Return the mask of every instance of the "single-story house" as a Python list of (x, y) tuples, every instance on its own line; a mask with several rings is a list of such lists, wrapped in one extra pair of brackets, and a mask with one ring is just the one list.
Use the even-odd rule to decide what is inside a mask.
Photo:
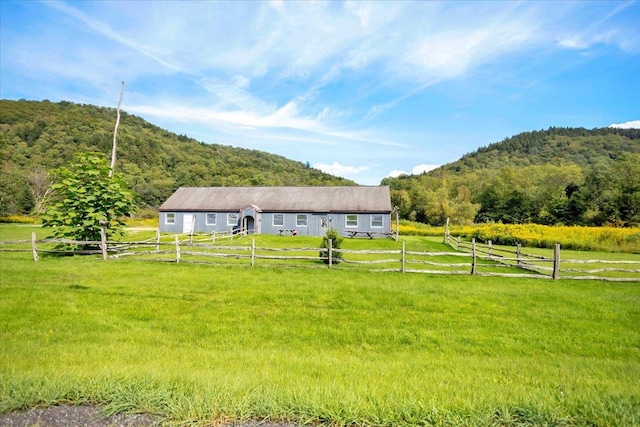
[(266, 234), (289, 234), (323, 236), (328, 228), (335, 228), (344, 236), (362, 235), (383, 236), (391, 233), (391, 204), (389, 186), (310, 186), (306, 187), (180, 187), (159, 207), (159, 219), (160, 231), (174, 233), (211, 232), (229, 232), (244, 230), (249, 233)]

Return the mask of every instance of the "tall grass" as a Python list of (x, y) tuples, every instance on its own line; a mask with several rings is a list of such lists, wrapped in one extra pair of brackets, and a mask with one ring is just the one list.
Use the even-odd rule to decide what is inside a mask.
[[(449, 228), (452, 235), (470, 239), (475, 238), (482, 243), (490, 240), (495, 244), (510, 245), (521, 244), (528, 247), (553, 248), (555, 244), (560, 244), (564, 249), (620, 252), (633, 253), (640, 253), (640, 228), (594, 227), (570, 226), (547, 226), (536, 224), (479, 224), (470, 226), (453, 226)], [(444, 236), (444, 227), (432, 227), (421, 224), (404, 221), (400, 225), (400, 233), (404, 235), (425, 236)]]
[(274, 419), (342, 425), (461, 425), (597, 425), (624, 426), (640, 424), (640, 293), (635, 286), (594, 282), (563, 281), (561, 285), (535, 280), (383, 274), (358, 271), (221, 267), (118, 261), (103, 262), (89, 257), (43, 257), (39, 263), (30, 262), (28, 254), (0, 253), (0, 412), (39, 405), (92, 403), (102, 405), (110, 412), (130, 411), (157, 414), (173, 424), (203, 425), (220, 420)]

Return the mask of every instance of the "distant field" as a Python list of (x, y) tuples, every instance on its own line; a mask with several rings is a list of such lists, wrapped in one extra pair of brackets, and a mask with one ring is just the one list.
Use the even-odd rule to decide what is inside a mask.
[[(490, 239), (495, 244), (513, 245), (519, 243), (527, 247), (552, 248), (556, 244), (560, 244), (564, 249), (590, 251), (603, 251), (640, 254), (640, 227), (623, 228), (617, 227), (556, 226), (551, 226), (535, 224), (475, 224), (468, 226), (450, 226), (450, 232), (452, 236), (460, 236), (467, 239), (475, 238), (480, 242), (486, 242)], [(401, 234), (417, 236), (443, 236), (445, 227), (433, 227), (423, 224), (407, 221), (401, 221), (399, 229)]]
[[(0, 411), (62, 403), (105, 405), (107, 412), (142, 412), (159, 415), (172, 424), (206, 425), (217, 420), (276, 419), (332, 425), (412, 426), (417, 425), (460, 426), (491, 425), (625, 426), (640, 425), (640, 289), (636, 283), (616, 284), (592, 281), (513, 279), (464, 276), (442, 276), (319, 269), (288, 269), (275, 267), (209, 266), (117, 260), (102, 261), (95, 257), (44, 257), (35, 264), (28, 253), (2, 253), (0, 260)], [(29, 237), (32, 227), (1, 226), (0, 240)], [(438, 245), (413, 236), (406, 245)], [(366, 245), (368, 240), (352, 240), (349, 245)]]

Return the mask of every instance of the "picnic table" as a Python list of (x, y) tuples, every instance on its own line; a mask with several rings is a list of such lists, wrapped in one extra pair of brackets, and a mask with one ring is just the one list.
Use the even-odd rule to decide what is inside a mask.
[(377, 235), (381, 236), (390, 237), (394, 235), (394, 233), (390, 232), (385, 233), (385, 232), (366, 231), (360, 230), (348, 230), (347, 233), (350, 238), (359, 237), (357, 236), (365, 237), (369, 237), (367, 238), (372, 239)]
[(368, 231), (349, 230), (349, 231), (346, 232), (348, 233), (350, 238), (352, 238), (356, 237), (360, 235), (363, 237), (367, 236), (368, 237), (371, 239), (373, 239), (374, 232)]
[(290, 234), (293, 236), (297, 235), (297, 230), (295, 229), (279, 229), (278, 235), (281, 235)]

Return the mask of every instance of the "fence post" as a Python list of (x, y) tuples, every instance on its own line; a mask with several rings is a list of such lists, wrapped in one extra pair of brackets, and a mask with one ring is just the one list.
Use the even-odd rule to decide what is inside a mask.
[(176, 233), (175, 237), (175, 241), (176, 257), (176, 263), (179, 263), (180, 261), (181, 256), (180, 251), (180, 247), (178, 235)]
[(520, 268), (521, 268), (521, 245), (519, 242), (517, 245), (517, 267)]
[(446, 220), (446, 221), (444, 237), (443, 242), (443, 244), (447, 244), (448, 243), (449, 229), (449, 222), (450, 220), (448, 216)]
[(212, 244), (215, 244), (216, 237), (216, 233), (215, 229), (212, 233)]
[(553, 274), (552, 278), (555, 279), (559, 279), (560, 263), (560, 244), (555, 244), (554, 249), (554, 261)]
[(457, 239), (457, 250), (460, 251), (460, 246), (461, 242), (460, 240), (460, 236), (458, 236)]
[(405, 243), (403, 240), (402, 244), (402, 248), (401, 263), (401, 273), (405, 273)]
[(101, 226), (101, 244), (102, 256), (103, 260), (107, 260), (108, 257), (107, 248), (106, 230), (105, 226)]
[(37, 248), (36, 241), (36, 232), (32, 232), (31, 242), (33, 255), (34, 262), (37, 262), (38, 260)]
[(492, 241), (490, 240), (488, 240), (488, 256), (491, 257), (492, 255)]
[(255, 238), (252, 238), (251, 251), (251, 265), (253, 268), (255, 261)]
[(471, 275), (475, 275), (476, 273), (476, 243), (475, 238), (472, 238), (472, 264)]
[(329, 268), (331, 268), (332, 264), (332, 239), (329, 239), (328, 242), (328, 246), (327, 251), (328, 249), (328, 254)]
[(398, 206), (394, 206), (394, 210), (396, 215), (396, 226), (395, 241), (397, 242), (399, 238), (399, 208)]
[(158, 227), (156, 230), (156, 244), (155, 251), (158, 252), (160, 251), (160, 230)]

